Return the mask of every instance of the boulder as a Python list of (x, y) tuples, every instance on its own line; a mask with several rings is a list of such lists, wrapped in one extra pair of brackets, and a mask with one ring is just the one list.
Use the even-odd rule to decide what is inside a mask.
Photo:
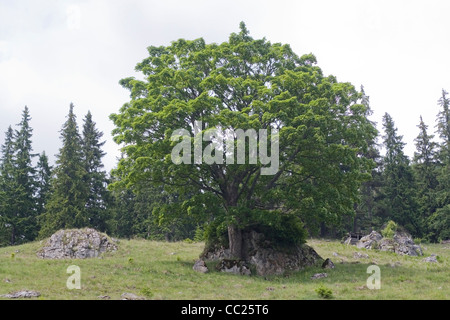
[(38, 297), (42, 294), (36, 291), (25, 290), (21, 291), (18, 291), (13, 293), (2, 295), (0, 297), (9, 298), (9, 299), (28, 298)]
[(358, 248), (362, 248), (369, 249), (376, 248), (377, 244), (381, 241), (382, 237), (383, 239), (382, 235), (375, 231), (373, 231), (368, 235), (363, 237), (358, 241), (356, 245)]
[(364, 253), (358, 252), (354, 252), (353, 255), (354, 258), (357, 259), (368, 259), (369, 257), (370, 256)]
[[(252, 230), (243, 232), (243, 249), (244, 257), (243, 261), (247, 264), (247, 269), (251, 267), (255, 270), (257, 275), (263, 276), (270, 275), (279, 275), (283, 274), (287, 271), (297, 271), (309, 266), (321, 266), (324, 261), (317, 253), (314, 249), (305, 244), (299, 245), (292, 245), (288, 247), (278, 247), (267, 240), (263, 234)], [(208, 246), (202, 254), (200, 258), (206, 261), (220, 261), (232, 259), (229, 249), (218, 246), (213, 246), (208, 248)], [(234, 268), (237, 272), (241, 273), (241, 271)]]
[(328, 277), (328, 274), (326, 273), (316, 273), (318, 274), (313, 274), (315, 275), (311, 276), (311, 280), (314, 280)]
[(335, 267), (334, 263), (328, 258), (327, 258), (322, 265), (322, 268), (327, 269), (334, 269)]
[(86, 229), (61, 230), (52, 235), (44, 247), (40, 249), (37, 253), (38, 256), (44, 259), (76, 259), (95, 258), (100, 256), (103, 252), (116, 251), (117, 247), (108, 236), (93, 229), (86, 228)]
[(436, 263), (438, 262), (437, 257), (437, 255), (435, 254), (431, 254), (430, 256), (423, 259), (424, 262)]
[(201, 273), (205, 273), (209, 272), (209, 271), (204, 261), (200, 259), (196, 261), (193, 267), (193, 270)]
[(372, 231), (370, 234), (364, 237), (355, 245), (359, 248), (372, 249), (377, 249), (381, 251), (387, 251), (402, 255), (417, 256), (423, 255), (422, 248), (418, 245), (416, 245), (412, 239), (411, 235), (406, 232), (402, 231), (397, 231), (392, 238), (383, 238), (377, 231)]
[(121, 296), (121, 300), (147, 300), (143, 297), (135, 295), (137, 294), (131, 293), (123, 293)]

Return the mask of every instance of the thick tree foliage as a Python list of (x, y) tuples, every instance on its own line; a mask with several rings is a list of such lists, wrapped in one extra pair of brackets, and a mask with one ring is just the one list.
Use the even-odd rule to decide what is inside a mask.
[[(116, 126), (114, 133), (116, 142), (123, 145), (124, 158), (120, 161), (116, 174), (121, 178), (120, 183), (135, 187), (151, 183), (163, 185), (168, 192), (194, 195), (180, 204), (182, 214), (211, 216), (218, 230), (226, 230), (231, 251), (238, 258), (242, 252), (242, 231), (246, 228), (259, 228), (275, 231), (276, 236), (302, 242), (302, 222), (312, 231), (322, 222), (339, 221), (342, 215), (353, 213), (361, 183), (369, 177), (373, 162), (365, 157), (369, 141), (375, 137), (377, 131), (367, 117), (368, 110), (360, 101), (361, 95), (351, 84), (338, 82), (334, 76), (324, 76), (313, 55), (297, 56), (288, 45), (273, 44), (264, 39), (254, 40), (242, 22), (240, 32), (231, 34), (228, 41), (221, 44), (206, 44), (203, 39), (188, 41), (181, 39), (166, 47), (148, 47), (149, 56), (136, 66), (136, 70), (143, 73), (145, 81), (129, 78), (123, 79), (120, 84), (131, 92), (131, 101), (123, 106), (119, 113), (110, 115)], [(269, 167), (259, 159), (253, 165), (247, 155), (245, 164), (215, 163), (207, 164), (210, 158), (221, 159), (220, 152), (212, 147), (214, 139), (195, 140), (195, 125), (201, 121), (203, 134), (208, 129), (234, 130), (267, 129), (270, 147), (279, 139), (279, 167), (273, 175), (261, 175), (261, 169)], [(179, 164), (172, 161), (171, 154), (178, 141), (171, 140), (172, 134), (180, 129), (188, 130), (192, 137), (192, 145), (202, 143), (203, 161), (196, 161), (194, 154), (183, 154), (193, 164)], [(260, 137), (257, 144), (260, 151), (264, 139)], [(246, 150), (250, 149), (250, 141), (246, 140)]]

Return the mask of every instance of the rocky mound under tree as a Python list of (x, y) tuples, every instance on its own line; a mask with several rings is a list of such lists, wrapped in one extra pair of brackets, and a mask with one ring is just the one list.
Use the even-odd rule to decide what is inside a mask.
[[(217, 270), (225, 272), (230, 272), (245, 275), (249, 275), (252, 269), (260, 276), (284, 274), (287, 271), (297, 271), (309, 266), (321, 266), (324, 261), (317, 253), (314, 249), (305, 244), (282, 246), (277, 245), (267, 239), (264, 234), (251, 230), (242, 233), (244, 258), (237, 260), (232, 257), (229, 249), (223, 246), (213, 245), (206, 246), (204, 251), (200, 257), (201, 261), (212, 261), (217, 262)], [(205, 264), (197, 261), (196, 265)]]
[(38, 256), (44, 259), (82, 259), (99, 257), (102, 253), (117, 250), (117, 245), (107, 235), (90, 228), (84, 229), (60, 230), (51, 236), (44, 247), (37, 252)]

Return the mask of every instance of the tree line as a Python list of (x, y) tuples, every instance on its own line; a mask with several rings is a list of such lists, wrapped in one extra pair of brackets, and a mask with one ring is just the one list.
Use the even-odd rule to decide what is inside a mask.
[[(450, 98), (444, 89), (438, 103), (440, 110), (436, 118), (435, 131), (430, 130), (429, 125), (425, 124), (421, 115), (418, 126), (418, 134), (414, 141), (416, 149), (412, 159), (405, 155), (403, 137), (399, 134), (392, 117), (387, 113), (383, 116), (382, 123), (384, 133), (381, 137), (381, 145), (377, 145), (375, 141), (371, 144), (368, 155), (377, 165), (372, 171), (372, 178), (361, 186), (360, 202), (355, 208), (356, 215), (350, 223), (344, 224), (346, 228), (355, 232), (363, 230), (367, 232), (373, 229), (378, 229), (390, 219), (403, 226), (415, 237), (434, 242), (450, 238)], [(381, 147), (385, 152), (384, 156), (379, 155)]]
[(102, 158), (106, 155), (102, 149), (105, 143), (102, 139), (103, 133), (97, 129), (90, 110), (84, 118), (81, 133), (78, 126), (73, 104), (71, 104), (67, 118), (60, 132), (60, 137), (62, 144), (53, 166), (49, 164), (49, 159), (45, 151), (40, 154), (34, 154), (32, 144), (33, 130), (30, 124), (31, 118), (29, 107), (23, 109), (21, 122), (15, 127), (9, 126), (5, 134), (5, 140), (1, 147), (0, 170), (0, 246), (16, 245), (48, 237), (59, 229), (80, 228), (89, 227), (121, 237), (131, 237), (136, 236), (157, 239), (171, 239), (172, 226), (178, 225), (180, 230), (189, 230), (174, 239), (180, 240), (194, 235), (190, 223), (181, 223), (172, 222), (165, 227), (150, 216), (153, 201), (168, 201), (159, 194), (149, 193), (143, 196), (136, 196), (131, 189), (114, 191), (108, 190), (108, 186), (113, 179), (104, 169)]
[[(160, 185), (145, 181), (132, 185), (123, 183), (119, 170), (113, 170), (113, 176), (104, 171), (102, 159), (105, 155), (103, 149), (102, 132), (98, 130), (90, 112), (84, 118), (80, 134), (73, 105), (71, 103), (69, 113), (60, 133), (62, 144), (54, 166), (50, 166), (47, 154), (33, 154), (32, 142), (33, 130), (30, 125), (31, 116), (27, 106), (23, 111), (21, 120), (16, 129), (10, 126), (6, 132), (4, 142), (1, 148), (0, 171), (0, 246), (15, 245), (45, 238), (60, 229), (91, 227), (118, 237), (128, 238), (135, 237), (163, 240), (203, 239), (204, 229), (213, 222), (207, 214), (191, 214), (192, 207), (189, 201), (193, 195), (188, 193), (170, 192)], [(418, 134), (415, 140), (416, 152), (411, 160), (404, 152), (404, 143), (391, 116), (387, 112), (383, 117), (381, 143), (376, 138), (369, 141), (366, 156), (376, 164), (371, 171), (371, 177), (359, 187), (359, 201), (354, 204), (354, 215), (346, 216), (332, 223), (321, 223), (319, 235), (339, 237), (349, 231), (368, 232), (372, 229), (379, 229), (388, 221), (392, 220), (406, 228), (413, 236), (434, 242), (450, 238), (450, 99), (444, 89), (438, 102), (440, 111), (436, 119), (435, 136), (421, 118), (418, 126)], [(369, 98), (361, 89), (361, 102), (369, 108)], [(317, 234), (312, 224), (302, 221), (311, 235)]]

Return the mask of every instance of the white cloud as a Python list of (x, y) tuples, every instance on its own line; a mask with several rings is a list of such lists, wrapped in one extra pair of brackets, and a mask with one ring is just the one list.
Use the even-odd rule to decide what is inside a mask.
[(80, 6), (76, 5), (69, 5), (66, 10), (67, 16), (67, 26), (69, 30), (77, 30), (81, 29), (81, 21), (82, 17), (81, 10)]

